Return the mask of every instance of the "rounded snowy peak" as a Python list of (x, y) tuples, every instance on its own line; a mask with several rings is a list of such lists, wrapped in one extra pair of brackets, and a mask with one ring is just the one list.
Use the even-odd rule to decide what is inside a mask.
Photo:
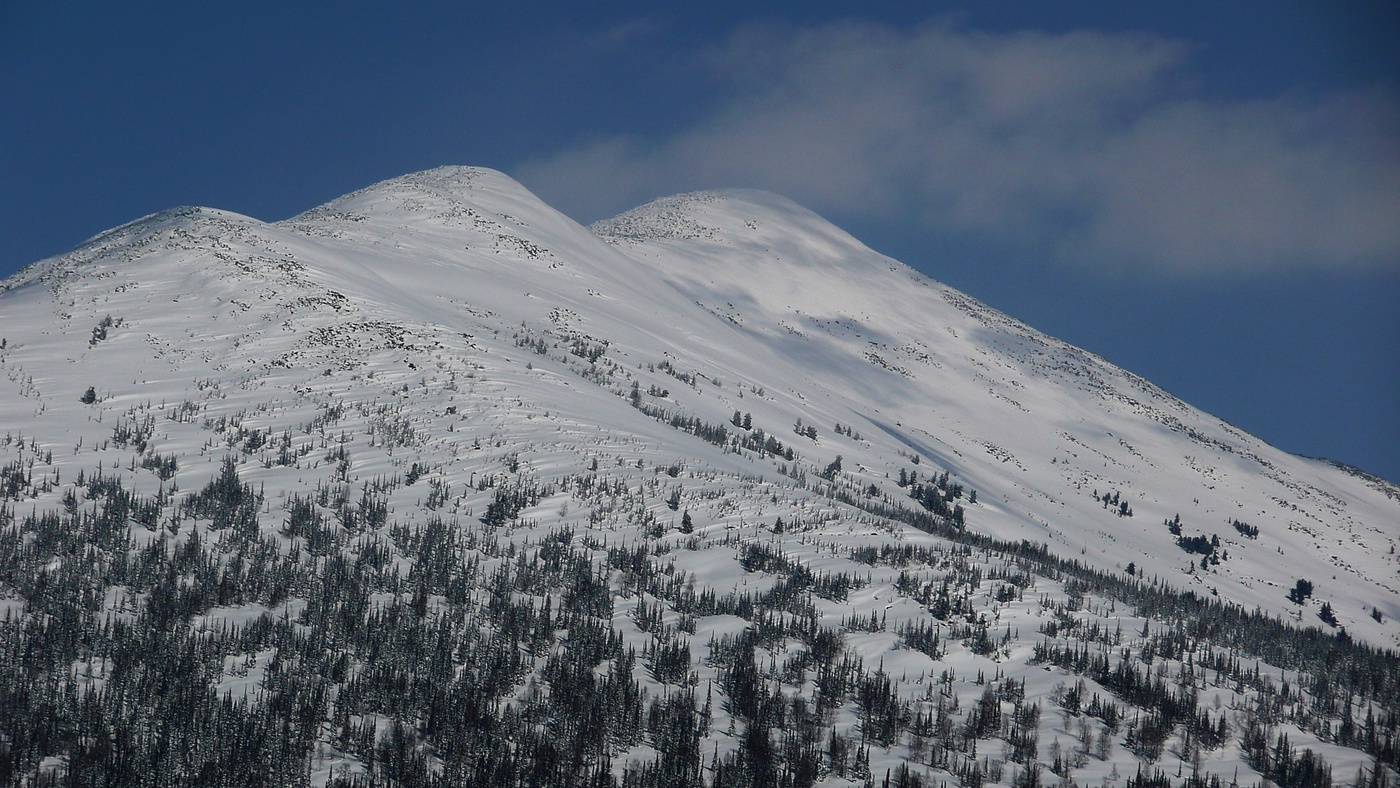
[(496, 214), (524, 214), (553, 213), (548, 207), (526, 188), (505, 174), (488, 168), (465, 166), (442, 166), (389, 179), (345, 195), (289, 219), (282, 224), (294, 226), (320, 222), (386, 222), (395, 224), (456, 223), (481, 213)]
[(247, 226), (263, 224), (258, 220), (236, 212), (202, 206), (178, 206), (154, 213), (105, 231), (84, 242), (84, 246), (123, 238), (142, 237), (154, 233), (173, 231), (194, 231), (211, 226), (221, 229), (230, 225)]
[(234, 238), (264, 226), (261, 221), (232, 211), (200, 206), (178, 206), (153, 213), (99, 233), (67, 252), (31, 264), (5, 281), (0, 290), (13, 289), (28, 282), (63, 280), (82, 275), (95, 261), (129, 262), (140, 258), (155, 249), (197, 246), (203, 238)]
[(589, 226), (593, 232), (613, 242), (634, 241), (639, 242), (669, 239), (704, 240), (733, 244), (791, 242), (796, 239), (828, 245), (847, 251), (865, 249), (863, 244), (819, 215), (785, 197), (766, 191), (747, 189), (727, 189), (693, 192), (662, 198)]

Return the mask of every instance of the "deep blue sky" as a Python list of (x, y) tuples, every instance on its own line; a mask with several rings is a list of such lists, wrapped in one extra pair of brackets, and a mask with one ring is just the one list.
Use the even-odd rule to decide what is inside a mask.
[(101, 230), (176, 204), (209, 205), (275, 221), (380, 179), (446, 163), (492, 166), (511, 174), (584, 222), (666, 192), (730, 185), (769, 187), (811, 206), (873, 246), (1040, 328), (1106, 357), (1287, 451), (1331, 457), (1400, 481), (1400, 101), (1400, 14), (1394, 3), (1217, 2), (1156, 4), (1109, 2), (889, 3), (855, 17), (844, 2), (712, 2), (661, 12), (656, 4), (523, 2), (496, 7), (413, 10), (380, 4), (243, 2), (218, 8), (172, 2), (0, 3), (0, 276), (73, 246)]

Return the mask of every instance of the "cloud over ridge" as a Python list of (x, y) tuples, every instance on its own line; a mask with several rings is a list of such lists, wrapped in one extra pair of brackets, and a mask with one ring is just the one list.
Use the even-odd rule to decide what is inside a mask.
[(729, 92), (692, 128), (656, 140), (621, 136), (593, 140), (519, 168), (517, 175), (546, 199), (584, 220), (599, 218), (665, 193), (735, 185), (770, 189), (833, 217), (893, 216), (922, 223), (935, 232), (1006, 239), (1067, 262), (1184, 275), (1235, 275), (1284, 268), (1365, 268), (1400, 264), (1400, 111), (1394, 96), (1380, 89), (1343, 95), (1289, 95), (1243, 100), (1206, 99), (1190, 86), (1189, 49), (1179, 42), (1123, 33), (985, 33), (936, 22), (907, 32), (876, 24), (850, 22), (803, 29), (771, 25), (741, 29), (703, 59)]

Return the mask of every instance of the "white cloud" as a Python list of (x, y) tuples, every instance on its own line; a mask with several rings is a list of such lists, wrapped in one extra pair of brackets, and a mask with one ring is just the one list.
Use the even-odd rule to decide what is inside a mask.
[(660, 195), (696, 188), (750, 186), (780, 192), (834, 218), (880, 215), (919, 221), (935, 231), (1010, 239), (1067, 260), (1111, 267), (1190, 273), (1238, 273), (1279, 268), (1396, 265), (1400, 258), (1400, 118), (1394, 97), (1384, 93), (1326, 97), (1274, 97), (1247, 102), (1207, 101), (1192, 93), (1186, 72), (1190, 53), (1182, 44), (1144, 36), (1087, 32), (988, 34), (935, 24), (912, 31), (849, 22), (812, 29), (750, 28), (737, 33), (704, 60), (730, 88), (718, 106), (694, 127), (663, 139), (615, 138), (596, 140), (520, 168), (519, 177), (547, 200), (583, 219), (598, 218)]

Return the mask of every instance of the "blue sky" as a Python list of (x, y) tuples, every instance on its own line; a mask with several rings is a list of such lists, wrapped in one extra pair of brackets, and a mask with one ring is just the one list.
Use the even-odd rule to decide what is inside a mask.
[(717, 0), (669, 11), (653, 3), (518, 3), (489, 8), (328, 3), (0, 3), (0, 276), (67, 248), (108, 227), (175, 205), (199, 203), (276, 221), (374, 181), (449, 162), (502, 169), (575, 218), (588, 222), (662, 194), (699, 188), (746, 185), (781, 192), (818, 211), (874, 247), (1063, 339), (1092, 350), (1285, 450), (1338, 459), (1400, 482), (1400, 55), (1400, 10), (1392, 3), (1166, 3), (1079, 2), (889, 3), (854, 16), (849, 4), (821, 2), (758, 4)]

